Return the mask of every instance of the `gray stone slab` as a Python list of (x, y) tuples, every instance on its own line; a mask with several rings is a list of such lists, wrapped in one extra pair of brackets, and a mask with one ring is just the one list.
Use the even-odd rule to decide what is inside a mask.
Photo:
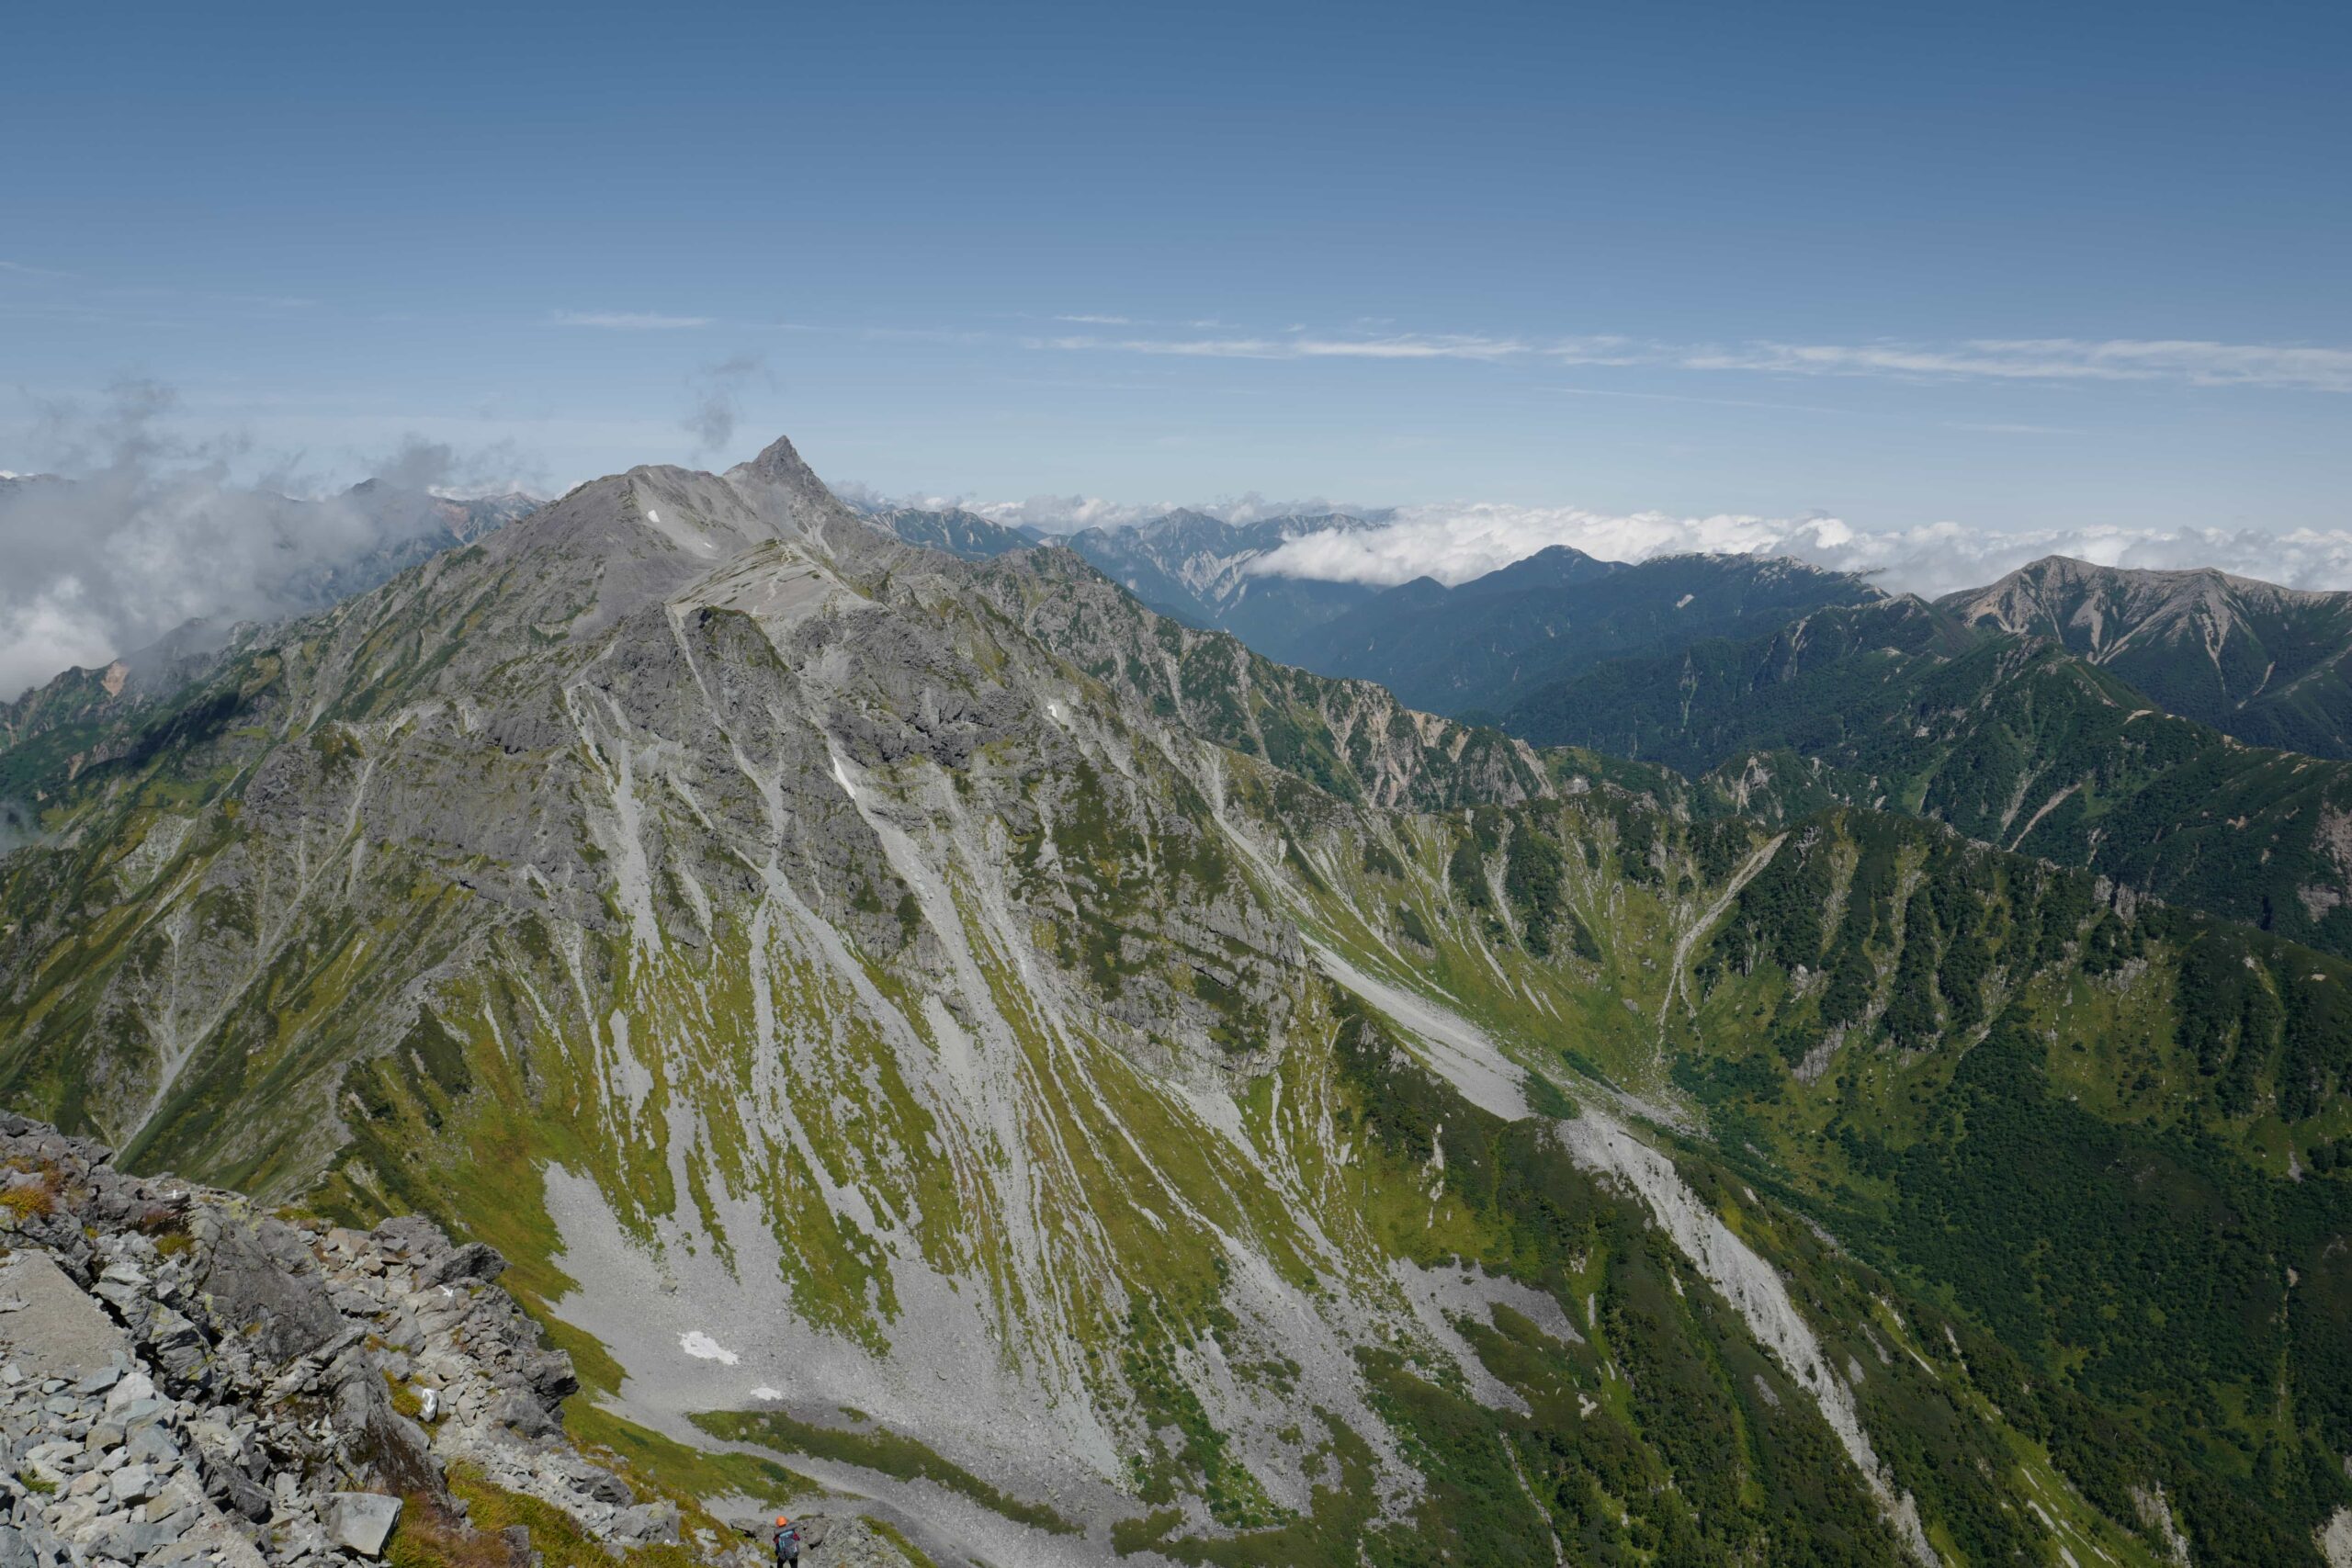
[(0, 1314), (0, 1358), (14, 1361), (29, 1379), (79, 1381), (130, 1361), (130, 1348), (123, 1333), (91, 1297), (77, 1287), (47, 1253), (26, 1250), (0, 1258), (0, 1295), (23, 1301), (22, 1309)]
[(379, 1494), (343, 1492), (333, 1494), (325, 1520), (330, 1536), (345, 1548), (370, 1557), (379, 1556), (397, 1520), (402, 1506), (400, 1498)]

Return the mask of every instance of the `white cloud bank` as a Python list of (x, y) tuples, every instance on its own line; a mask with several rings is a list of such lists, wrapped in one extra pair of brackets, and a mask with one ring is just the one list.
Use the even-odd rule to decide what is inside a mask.
[(2352, 589), (2352, 530), (2134, 529), (2119, 525), (1997, 532), (1944, 521), (1900, 530), (1860, 530), (1835, 517), (1775, 518), (1746, 514), (1681, 517), (1661, 512), (1622, 513), (1487, 503), (1400, 507), (1385, 525), (1369, 530), (1307, 535), (1258, 559), (1250, 570), (1266, 574), (1391, 585), (1426, 575), (1452, 585), (1560, 544), (1603, 559), (1633, 561), (1670, 554), (1702, 552), (1787, 556), (1835, 570), (1877, 573), (1883, 587), (1930, 595), (1983, 584), (2042, 556), (2058, 554), (2113, 566), (2157, 570), (2209, 567), (2295, 588)]
[[(1872, 573), (1886, 590), (1930, 595), (1985, 584), (2032, 560), (2052, 554), (2138, 570), (2217, 569), (2297, 589), (2352, 591), (2352, 530), (2187, 528), (2166, 530), (2106, 525), (2001, 531), (1946, 521), (1897, 529), (1869, 529), (1829, 516), (1775, 517), (1742, 513), (1688, 517), (1660, 511), (1625, 513), (1470, 502), (1385, 508), (1322, 499), (1276, 501), (1253, 493), (1183, 507), (1234, 524), (1336, 513), (1371, 521), (1371, 528), (1307, 534), (1256, 559), (1249, 570), (1258, 574), (1394, 585), (1424, 576), (1455, 585), (1560, 544), (1607, 560), (1633, 561), (1683, 552), (1787, 556), (1832, 570)], [(1134, 503), (1095, 496), (1044, 494), (1012, 502), (923, 493), (888, 496), (858, 483), (834, 486), (856, 505), (966, 511), (1009, 526), (1029, 525), (1052, 536), (1146, 524), (1177, 508), (1172, 502)]]

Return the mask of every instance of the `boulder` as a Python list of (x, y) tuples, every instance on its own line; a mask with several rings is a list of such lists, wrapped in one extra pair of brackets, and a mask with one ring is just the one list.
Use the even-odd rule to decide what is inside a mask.
[(492, 1281), (505, 1270), (506, 1263), (502, 1255), (485, 1244), (475, 1242), (456, 1248), (418, 1271), (415, 1281), (420, 1289), (465, 1280)]
[(379, 1555), (400, 1516), (402, 1505), (401, 1498), (372, 1493), (338, 1492), (331, 1495), (325, 1521), (330, 1537), (342, 1547), (372, 1558)]
[(261, 1356), (277, 1365), (320, 1350), (345, 1329), (345, 1319), (334, 1307), (309, 1254), (291, 1227), (269, 1219), (250, 1226), (229, 1216), (206, 1213), (198, 1221), (210, 1245), (201, 1288), (209, 1295), (215, 1321), (243, 1328)]
[(437, 1255), (449, 1249), (450, 1241), (440, 1226), (424, 1216), (407, 1215), (386, 1220), (371, 1233), (374, 1239), (413, 1258)]
[(621, 1541), (640, 1545), (677, 1545), (680, 1540), (680, 1514), (675, 1505), (665, 1499), (638, 1505), (623, 1509), (611, 1527), (613, 1535)]
[(214, 1519), (200, 1523), (157, 1561), (164, 1568), (173, 1562), (215, 1564), (220, 1568), (266, 1568), (266, 1560), (253, 1543), (225, 1520)]

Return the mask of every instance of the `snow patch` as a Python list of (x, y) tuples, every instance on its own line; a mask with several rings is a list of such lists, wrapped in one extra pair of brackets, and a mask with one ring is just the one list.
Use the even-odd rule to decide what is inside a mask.
[(700, 1359), (714, 1360), (730, 1366), (738, 1363), (741, 1358), (734, 1352), (723, 1347), (703, 1331), (684, 1332), (679, 1338), (679, 1348), (687, 1355)]

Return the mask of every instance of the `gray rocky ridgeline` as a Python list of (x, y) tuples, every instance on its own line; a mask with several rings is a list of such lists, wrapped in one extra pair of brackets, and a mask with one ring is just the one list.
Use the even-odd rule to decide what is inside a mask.
[[(467, 1506), (448, 1489), (448, 1468), (462, 1461), (490, 1484), (551, 1504), (611, 1548), (681, 1543), (709, 1562), (763, 1564), (763, 1552), (701, 1532), (683, 1543), (674, 1504), (639, 1500), (622, 1479), (585, 1459), (562, 1434), (560, 1405), (579, 1387), (567, 1355), (540, 1348), (535, 1327), (495, 1280), (504, 1260), (481, 1244), (458, 1245), (424, 1219), (393, 1219), (367, 1233), (284, 1222), (232, 1193), (118, 1171), (106, 1146), (0, 1112), (0, 1568), (158, 1564), (317, 1568), (379, 1555), (396, 1529), (465, 1539)], [(477, 1541), (526, 1568), (534, 1555), (520, 1528)]]

